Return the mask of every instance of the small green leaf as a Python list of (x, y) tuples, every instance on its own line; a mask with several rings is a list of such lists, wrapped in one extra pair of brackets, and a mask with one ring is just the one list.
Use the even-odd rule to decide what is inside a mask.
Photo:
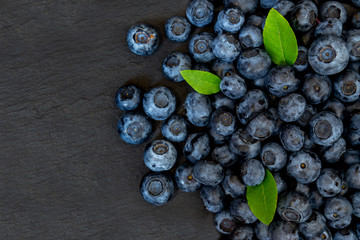
[(182, 76), (191, 87), (196, 91), (201, 94), (205, 94), (208, 95), (216, 93), (220, 91), (220, 85), (221, 79), (215, 75), (209, 72), (196, 70), (184, 70), (180, 72)]
[(289, 24), (287, 20), (278, 12), (274, 9), (271, 9), (266, 19), (266, 20), (263, 32), (263, 39), (265, 48), (274, 63), (278, 65), (290, 65), (294, 64), (297, 58), (298, 53), (298, 49), (297, 42), (295, 34)]
[(276, 183), (274, 178), (270, 171), (266, 168), (266, 175), (264, 181), (260, 184), (254, 187), (248, 186), (246, 195), (248, 204), (251, 210), (258, 219), (264, 224), (269, 225), (272, 221), (274, 217), (277, 205), (277, 201), (278, 195)]

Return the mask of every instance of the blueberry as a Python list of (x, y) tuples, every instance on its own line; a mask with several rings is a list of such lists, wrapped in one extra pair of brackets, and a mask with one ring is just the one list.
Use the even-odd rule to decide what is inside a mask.
[(258, 89), (253, 89), (249, 91), (248, 91), (245, 96), (241, 99), (236, 107), (236, 112), (237, 116), (240, 121), (240, 123), (245, 125), (249, 122), (248, 121), (255, 117), (257, 114), (268, 108), (268, 100), (264, 92)]
[(228, 62), (232, 62), (240, 55), (241, 47), (239, 41), (231, 34), (221, 34), (216, 37), (213, 42), (213, 52), (216, 57), (223, 61)]
[(248, 186), (255, 186), (261, 184), (265, 177), (265, 170), (263, 166), (260, 161), (254, 159), (250, 159), (245, 161), (241, 167), (241, 176), (244, 183)]
[(203, 32), (194, 36), (190, 41), (189, 44), (189, 52), (196, 62), (200, 63), (204, 63), (209, 62), (215, 59), (215, 55), (213, 54), (212, 47), (214, 39), (214, 38), (213, 34), (207, 32)]
[(189, 124), (188, 123), (183, 116), (179, 115), (173, 115), (164, 121), (161, 127), (161, 129), (163, 136), (173, 142), (181, 142), (185, 141), (188, 135), (189, 128)]
[(276, 119), (275, 119), (273, 114), (267, 111), (264, 111), (251, 120), (248, 124), (246, 128), (247, 133), (253, 138), (257, 140), (261, 140), (262, 141), (272, 136), (276, 129)]
[(318, 74), (314, 73), (309, 73), (304, 76), (304, 81), (302, 89), (304, 95), (309, 103), (314, 104), (318, 104), (323, 102), (327, 100), (329, 97), (331, 93), (332, 89), (331, 82), (328, 76)]
[(194, 167), (193, 173), (196, 180), (200, 182), (201, 184), (211, 186), (215, 186), (222, 182), (222, 181), (224, 177), (224, 172), (223, 168), (220, 164), (210, 161), (201, 160), (196, 163)]
[(274, 7), (279, 1), (280, 0), (260, 0), (260, 6), (265, 9), (270, 9)]
[(175, 82), (179, 82), (184, 81), (184, 79), (181, 74), (180, 72), (184, 70), (190, 70), (192, 67), (191, 58), (186, 54), (178, 52), (174, 52), (167, 56), (162, 65), (162, 69), (165, 76), (168, 79)]
[(308, 238), (312, 238), (318, 235), (326, 229), (326, 219), (320, 212), (314, 211), (313, 212), (309, 219), (299, 225), (299, 230), (304, 236)]
[(205, 64), (207, 63), (198, 63), (194, 65), (192, 70), (196, 70), (210, 72), (210, 69), (208, 65)]
[(241, 198), (236, 198), (238, 199), (233, 199), (230, 203), (230, 211), (231, 215), (235, 217), (240, 223), (245, 224), (249, 224), (254, 223), (257, 219), (250, 209), (250, 208), (246, 200)]
[(214, 187), (212, 186), (202, 186), (200, 190), (200, 197), (202, 200), (205, 207), (209, 212), (216, 213), (221, 212), (224, 208), (224, 201), (225, 196), (223, 191), (221, 187), (219, 185)]
[(293, 67), (289, 66), (277, 66), (273, 68), (272, 68), (267, 75), (265, 83), (267, 90), (272, 94), (277, 97), (282, 97), (288, 94), (297, 90), (299, 86), (300, 82), (300, 80), (299, 79), (295, 77), (295, 75)]
[(238, 158), (234, 153), (230, 151), (230, 148), (228, 144), (225, 145), (216, 147), (215, 147), (212, 153), (212, 159), (220, 164), (224, 167), (228, 167), (234, 164), (238, 159)]
[(239, 40), (242, 48), (244, 49), (255, 48), (260, 47), (263, 43), (262, 30), (259, 28), (255, 26), (251, 25), (247, 25), (240, 30), (239, 36)]
[(305, 134), (305, 139), (303, 148), (306, 149), (312, 150), (310, 149), (314, 148), (315, 144), (314, 143), (310, 138), (308, 134)]
[(216, 109), (225, 108), (230, 110), (234, 110), (235, 108), (235, 100), (228, 97), (221, 92), (219, 92), (213, 95), (213, 97), (212, 106)]
[(310, 133), (310, 138), (317, 144), (324, 146), (330, 146), (336, 141), (339, 139), (343, 131), (343, 126), (342, 121), (337, 118), (334, 113), (328, 111), (324, 111), (317, 114), (311, 119), (309, 123)]
[(303, 46), (299, 46), (298, 49), (298, 55), (296, 60), (293, 66), (296, 71), (301, 72), (307, 70), (308, 66), (308, 60), (307, 53), (308, 55), (308, 50), (307, 48)]
[(337, 231), (334, 236), (333, 240), (358, 240), (358, 238), (357, 238), (355, 233), (353, 231), (345, 229), (339, 231)]
[(263, 16), (255, 15), (250, 15), (246, 20), (246, 25), (252, 25), (260, 28), (262, 25), (264, 21), (264, 17)]
[(277, 189), (278, 194), (279, 194), (285, 191), (287, 187), (287, 184), (286, 183), (282, 178), (279, 172), (275, 172), (274, 174), (273, 172), (273, 176), (274, 178), (276, 183)]
[(192, 92), (187, 95), (185, 103), (186, 115), (189, 121), (194, 125), (199, 127), (203, 127), (208, 125), (212, 111), (211, 101), (210, 101), (209, 97), (196, 92)]
[(261, 240), (272, 240), (270, 236), (269, 227), (269, 225), (267, 225), (259, 221), (258, 221), (255, 227), (255, 233), (258, 239)]
[(359, 29), (360, 29), (360, 11), (357, 12), (357, 13), (353, 15), (352, 22), (353, 27)]
[(285, 125), (282, 129), (280, 133), (280, 139), (283, 146), (287, 151), (291, 151), (294, 152), (299, 150), (303, 147), (305, 138), (305, 134), (298, 126), (288, 124), (290, 125)]
[(321, 232), (317, 234), (313, 237), (312, 236), (311, 240), (322, 240), (327, 239), (332, 240), (332, 235), (330, 230), (326, 227), (321, 231)]
[(210, 149), (209, 147), (210, 141), (208, 135), (205, 133), (195, 133), (189, 135), (187, 140), (183, 149), (184, 155), (190, 162), (195, 163), (202, 159), (203, 159), (210, 153)]
[(330, 221), (337, 221), (351, 216), (353, 212), (353, 209), (351, 204), (346, 198), (342, 197), (332, 197), (334, 198), (329, 198), (326, 202), (324, 209), (324, 214), (326, 218)]
[(355, 189), (360, 190), (360, 164), (352, 164), (348, 169), (346, 173), (346, 179), (345, 179), (347, 183), (348, 183), (350, 187)]
[(328, 225), (333, 228), (336, 229), (343, 229), (347, 227), (351, 224), (352, 219), (351, 215), (349, 216), (332, 221), (328, 221)]
[(265, 77), (269, 71), (271, 66), (271, 59), (267, 52), (265, 50), (258, 48), (253, 48), (255, 49), (250, 49), (243, 51), (239, 57), (237, 64), (237, 68), (240, 74), (246, 78), (251, 79), (257, 79)]
[(117, 129), (118, 133), (123, 140), (127, 143), (132, 144), (140, 144), (144, 142), (145, 142), (150, 135), (152, 131), (152, 125), (150, 121), (142, 114), (139, 114), (131, 112), (128, 112), (123, 115), (120, 118), (117, 124)]
[(243, 97), (246, 93), (247, 91), (247, 87), (244, 79), (241, 77), (235, 74), (232, 75), (223, 77), (220, 84), (220, 88), (223, 94), (232, 99), (239, 99)]
[(246, 186), (238, 176), (233, 172), (229, 169), (227, 169), (225, 175), (225, 176), (222, 182), (222, 186), (226, 195), (230, 195), (233, 198), (237, 198), (241, 196), (244, 196), (246, 191)]
[(184, 163), (177, 168), (175, 174), (175, 181), (178, 187), (181, 191), (188, 192), (193, 192), (197, 190), (201, 187), (201, 183), (197, 181), (194, 177), (193, 173), (194, 167), (192, 164)]
[(360, 145), (360, 113), (357, 114), (351, 117), (350, 122), (350, 124), (348, 132), (348, 139), (350, 143), (353, 147), (359, 147)]
[(287, 153), (283, 147), (279, 144), (275, 142), (269, 142), (262, 146), (261, 152), (260, 153), (260, 157), (265, 167), (272, 171), (278, 171), (285, 167), (287, 160)]
[(343, 156), (343, 160), (346, 164), (350, 165), (355, 164), (360, 164), (360, 151), (358, 150), (351, 149), (347, 149)]
[(323, 35), (332, 35), (340, 37), (342, 33), (343, 27), (343, 26), (340, 20), (336, 18), (329, 18), (319, 24), (316, 28), (315, 31), (315, 37), (317, 37)]
[(309, 200), (313, 210), (318, 210), (322, 207), (324, 202), (324, 198), (322, 197), (317, 189), (318, 188), (311, 188), (310, 191), (309, 196)]
[(254, 232), (254, 231), (252, 227), (247, 225), (243, 225), (237, 226), (231, 234), (231, 240), (251, 240), (255, 238), (253, 238)]
[(244, 159), (250, 159), (255, 157), (259, 154), (261, 146), (261, 143), (252, 138), (247, 132), (241, 129), (238, 129), (231, 137), (230, 141), (229, 142), (230, 150), (234, 153), (240, 157)]
[(305, 98), (301, 95), (297, 93), (292, 93), (280, 99), (278, 105), (278, 115), (281, 120), (285, 122), (294, 122), (300, 119), (300, 118), (305, 112), (306, 107), (306, 103)]
[(250, 14), (256, 11), (258, 4), (258, 0), (223, 0), (225, 8), (226, 7), (236, 7), (243, 11), (242, 12), (246, 14)]
[(207, 0), (192, 0), (188, 5), (186, 11), (186, 15), (188, 19), (194, 26), (199, 27), (203, 27), (211, 23), (212, 20), (214, 15), (214, 8), (213, 3)]
[(216, 59), (213, 63), (211, 69), (218, 77), (223, 78), (223, 77), (232, 75), (237, 74), (237, 71), (233, 63), (226, 62), (219, 59)]
[(287, 192), (281, 195), (280, 195), (278, 203), (277, 210), (278, 214), (286, 221), (294, 222), (296, 223), (300, 223), (304, 222), (309, 219), (312, 213), (312, 209), (309, 200), (303, 195), (299, 193), (295, 192)]
[(159, 173), (151, 172), (145, 175), (144, 175), (141, 181), (140, 190), (141, 195), (144, 199), (145, 200), (151, 204), (158, 206), (163, 205), (169, 201), (174, 192), (174, 185), (172, 180), (168, 174), (164, 173)]
[(208, 131), (208, 132), (215, 144), (220, 145), (227, 143), (231, 136), (225, 136), (218, 134), (210, 128)]
[(297, 31), (305, 32), (309, 30), (314, 26), (316, 25), (316, 21), (318, 14), (318, 10), (316, 6), (313, 2), (307, 0), (303, 1), (302, 1), (296, 5), (293, 9), (291, 13), (291, 20), (293, 29)]
[(174, 146), (171, 142), (164, 140), (155, 140), (153, 141), (147, 145), (144, 151), (144, 162), (147, 167), (151, 170), (157, 172), (166, 171), (171, 169), (174, 165), (177, 159), (177, 152)]
[(360, 0), (351, 0), (351, 1), (355, 6), (360, 7)]
[(214, 215), (214, 221), (216, 228), (220, 233), (228, 235), (234, 230), (236, 226), (236, 222), (234, 218), (235, 217), (232, 217), (229, 210), (226, 210), (219, 212)]
[(338, 76), (337, 76), (335, 81), (333, 82), (334, 86), (334, 96), (343, 102), (353, 102), (359, 99), (360, 95), (360, 75), (356, 72), (354, 70), (348, 69), (347, 70), (343, 72)]
[(323, 20), (325, 20), (331, 18), (335, 18), (339, 20), (343, 25), (346, 21), (347, 17), (347, 12), (345, 8), (340, 2), (336, 1), (328, 1), (324, 3), (323, 3), (320, 8), (320, 15)]
[(357, 217), (359, 218), (360, 216), (360, 193), (359, 191), (355, 193), (350, 197), (352, 206), (354, 211), (353, 214)]
[(322, 152), (322, 158), (325, 162), (329, 163), (333, 163), (338, 162), (343, 154), (345, 153), (346, 149), (346, 142), (343, 138), (339, 138), (333, 145), (329, 146), (328, 147), (324, 146), (321, 148)]
[(187, 19), (183, 17), (176, 16), (171, 18), (166, 22), (165, 27), (165, 33), (168, 39), (175, 42), (183, 42), (187, 40), (190, 34), (191, 29), (191, 25)]
[(342, 119), (344, 118), (344, 115), (345, 107), (342, 102), (336, 99), (331, 99), (326, 102), (327, 103), (323, 106), (322, 110), (330, 110), (335, 114), (337, 118)]
[(217, 19), (217, 23), (222, 30), (228, 32), (233, 33), (237, 33), (243, 25), (245, 21), (245, 17), (242, 11), (238, 8), (231, 7), (229, 8), (225, 8), (219, 12)]
[(295, 4), (291, 1), (283, 0), (279, 0), (278, 2), (273, 8), (278, 11), (281, 15), (285, 17), (286, 16), (290, 13), (291, 13), (295, 6)]
[(126, 85), (117, 90), (115, 98), (115, 102), (118, 108), (125, 111), (134, 110), (138, 107), (141, 101), (141, 90), (137, 87), (134, 85)]
[(316, 182), (316, 185), (319, 192), (323, 197), (333, 197), (340, 193), (342, 185), (342, 181), (340, 177), (338, 175), (336, 171), (330, 168), (326, 168), (322, 170), (320, 175)]
[(151, 55), (157, 48), (159, 44), (159, 35), (155, 28), (147, 24), (143, 23), (139, 23), (131, 27), (128, 32), (127, 37), (127, 41), (129, 49), (134, 53), (142, 56)]
[(309, 183), (313, 182), (319, 177), (321, 169), (321, 161), (315, 153), (311, 151), (307, 150), (304, 149), (293, 153), (289, 156), (289, 160), (287, 166), (287, 170), (288, 174), (296, 179), (298, 183), (308, 184)]
[(299, 232), (297, 227), (295, 223), (279, 220), (274, 220), (269, 226), (269, 230), (271, 238), (271, 239), (276, 240), (274, 239), (289, 240), (295, 240), (299, 239)]
[(341, 72), (345, 68), (348, 63), (349, 59), (349, 53), (348, 53), (345, 41), (342, 38), (330, 35), (326, 35), (318, 37), (314, 40), (309, 49), (308, 54), (308, 60), (314, 71), (320, 74), (325, 75), (332, 75)]
[(151, 118), (155, 120), (164, 120), (171, 116), (174, 112), (176, 107), (176, 99), (174, 95), (167, 87), (161, 86), (159, 87), (155, 87), (150, 89), (149, 91), (144, 94), (143, 101), (143, 108), (145, 113)]

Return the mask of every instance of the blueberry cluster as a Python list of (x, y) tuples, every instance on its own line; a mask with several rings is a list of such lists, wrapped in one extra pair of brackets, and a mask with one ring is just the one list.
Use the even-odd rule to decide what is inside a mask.
[[(162, 121), (160, 139), (149, 141), (144, 150), (144, 163), (151, 171), (141, 179), (140, 193), (147, 202), (159, 206), (168, 202), (176, 189), (186, 192), (199, 191), (205, 208), (214, 214), (216, 230), (234, 240), (256, 239), (265, 240), (300, 239), (360, 239), (360, 21), (360, 0), (345, 1), (235, 0), (191, 0), (186, 9), (186, 17), (173, 17), (166, 22), (165, 31), (167, 38), (174, 42), (188, 41), (189, 53), (174, 52), (167, 56), (162, 65), (164, 76), (174, 82), (185, 81), (179, 71), (193, 69), (212, 72), (221, 78), (220, 92), (210, 96), (189, 91), (182, 106), (172, 89), (161, 86), (152, 88), (145, 92), (137, 86), (125, 85), (116, 92), (115, 103), (124, 112), (118, 121), (117, 130), (121, 138), (129, 144), (140, 144), (148, 141), (154, 129), (154, 121)], [(286, 18), (295, 32), (299, 44), (297, 61), (291, 66), (275, 66), (264, 48), (262, 34), (267, 13), (272, 7)], [(276, 215), (273, 222), (268, 226), (260, 222), (252, 212), (246, 200), (246, 186), (258, 186), (264, 180), (266, 168), (272, 172), (276, 182), (279, 195)], [(127, 40), (130, 50), (139, 55), (153, 54), (159, 43), (159, 33), (152, 27), (146, 24), (136, 24), (129, 30)], [(192, 34), (195, 27), (201, 28), (207, 26), (210, 30)], [(186, 110), (185, 116), (180, 114), (179, 104)]]

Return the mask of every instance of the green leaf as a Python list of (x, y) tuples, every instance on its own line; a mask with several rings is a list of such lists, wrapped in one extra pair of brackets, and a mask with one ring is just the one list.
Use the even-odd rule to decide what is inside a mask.
[(221, 79), (217, 76), (209, 72), (197, 70), (184, 70), (180, 72), (182, 76), (186, 81), (193, 89), (199, 93), (208, 95), (216, 93), (220, 91), (220, 85)]
[(277, 189), (276, 183), (274, 178), (270, 171), (266, 168), (266, 175), (264, 181), (260, 184), (254, 187), (248, 186), (246, 195), (248, 204), (251, 210), (258, 219), (264, 224), (269, 225), (272, 221), (274, 217), (276, 211), (278, 194)]
[(290, 65), (294, 64), (297, 58), (298, 53), (298, 49), (297, 42), (295, 34), (286, 19), (278, 12), (274, 9), (271, 9), (266, 19), (266, 20), (263, 32), (263, 39), (265, 48), (274, 63), (278, 65)]

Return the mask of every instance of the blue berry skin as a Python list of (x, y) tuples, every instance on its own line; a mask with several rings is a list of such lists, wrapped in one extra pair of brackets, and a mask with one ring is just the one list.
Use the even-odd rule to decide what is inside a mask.
[(286, 183), (282, 178), (279, 172), (274, 172), (273, 175), (274, 178), (276, 183), (277, 189), (278, 194), (279, 194), (285, 191), (287, 187), (287, 184)]
[(274, 142), (270, 142), (263, 145), (260, 153), (260, 157), (265, 167), (272, 171), (278, 171), (285, 167), (285, 166), (287, 162), (287, 153), (283, 147), (279, 144)]
[(319, 192), (323, 197), (333, 197), (340, 193), (342, 185), (342, 181), (340, 177), (338, 175), (336, 171), (330, 168), (326, 168), (322, 170), (320, 175), (316, 182), (316, 185)]
[(183, 42), (187, 40), (190, 34), (191, 30), (191, 25), (187, 19), (183, 17), (177, 16), (171, 18), (166, 22), (165, 27), (165, 33), (167, 37), (170, 41), (177, 42)]
[(145, 175), (144, 175), (141, 181), (140, 190), (140, 192), (145, 201), (149, 203), (154, 205), (159, 206), (163, 205), (169, 201), (174, 192), (174, 185), (172, 180), (168, 174), (164, 173), (159, 173), (151, 172)]
[(310, 188), (309, 199), (309, 200), (313, 210), (320, 210), (318, 209), (322, 208), (324, 202), (324, 198), (322, 197), (317, 189), (318, 188), (312, 188), (311, 190)]
[(360, 113), (357, 114), (350, 118), (350, 124), (348, 132), (348, 139), (350, 144), (354, 147), (359, 147), (360, 145)]
[(352, 22), (353, 27), (357, 29), (360, 29), (360, 11), (357, 12), (357, 13), (353, 15)]
[(222, 234), (228, 235), (234, 230), (236, 226), (236, 222), (234, 217), (232, 217), (229, 210), (224, 210), (220, 212), (215, 214), (214, 217), (214, 221), (216, 229)]
[(333, 240), (358, 240), (358, 238), (357, 238), (355, 233), (351, 230), (343, 229), (344, 230), (337, 231), (334, 236)]
[(191, 70), (192, 66), (191, 58), (186, 54), (178, 52), (173, 52), (167, 56), (162, 65), (162, 70), (164, 74), (165, 77), (170, 80), (176, 82), (180, 82), (185, 80), (182, 76), (180, 72), (184, 70)]
[(231, 34), (221, 34), (216, 37), (213, 42), (213, 52), (216, 57), (221, 60), (227, 62), (233, 62), (240, 55), (241, 47), (239, 41)]
[(332, 236), (331, 232), (326, 226), (322, 231), (314, 236), (315, 237), (309, 238), (312, 240), (320, 240), (327, 239), (331, 240), (333, 239)]
[(230, 110), (234, 110), (235, 108), (236, 101), (235, 100), (228, 97), (221, 92), (219, 92), (215, 94), (214, 93), (213, 98), (212, 105), (214, 109), (216, 109), (225, 108)]
[(239, 99), (243, 97), (246, 93), (247, 91), (247, 87), (244, 79), (238, 75), (232, 75), (223, 77), (220, 83), (220, 90), (221, 90), (223, 94), (232, 99)]
[(219, 12), (217, 19), (217, 23), (220, 28), (224, 31), (226, 32), (235, 33), (239, 32), (245, 21), (245, 17), (242, 11), (238, 8), (231, 7), (229, 8), (225, 8)]
[(280, 99), (278, 105), (278, 115), (281, 120), (285, 122), (294, 122), (300, 119), (300, 117), (304, 114), (306, 107), (306, 101), (304, 97), (300, 94), (296, 93), (292, 93)]
[(196, 35), (192, 38), (191, 39), (189, 43), (189, 52), (196, 62), (201, 63), (206, 63), (211, 61), (215, 59), (215, 56), (212, 50), (212, 46), (213, 44), (214, 38), (213, 34), (207, 32), (203, 32)]
[(222, 79), (223, 77), (232, 75), (237, 74), (237, 72), (236, 68), (233, 63), (226, 62), (219, 59), (216, 59), (213, 63), (211, 69), (218, 77)]
[(223, 211), (225, 206), (224, 205), (225, 196), (223, 191), (221, 187), (218, 185), (214, 187), (212, 186), (202, 186), (200, 190), (200, 197), (202, 200), (205, 207), (209, 212), (216, 213)]
[(276, 66), (271, 69), (267, 75), (265, 83), (267, 90), (273, 95), (277, 97), (283, 97), (286, 95), (295, 91), (299, 88), (300, 83), (299, 79), (295, 77), (294, 68), (290, 66)]
[(239, 40), (242, 48), (244, 49), (255, 48), (260, 47), (263, 43), (262, 30), (259, 28), (255, 26), (251, 25), (247, 25), (240, 30), (239, 36)]
[(265, 9), (270, 9), (274, 7), (279, 1), (280, 0), (260, 0), (260, 6)]
[(207, 0), (192, 0), (188, 5), (186, 11), (186, 15), (191, 24), (192, 24), (197, 27), (203, 27), (211, 23), (213, 19), (214, 15), (214, 8), (213, 3)]
[(139, 114), (131, 112), (127, 112), (121, 116), (117, 124), (117, 129), (118, 133), (123, 140), (127, 143), (137, 145), (135, 144), (140, 144), (146, 141), (150, 135), (152, 131), (152, 125), (150, 121), (143, 114)]
[(310, 217), (312, 213), (312, 209), (309, 201), (308, 198), (301, 194), (296, 192), (287, 192), (281, 195), (280, 195), (278, 203), (277, 210), (278, 214), (282, 217), (283, 220), (298, 223), (302, 223), (308, 220)]
[(350, 200), (354, 211), (353, 212), (354, 215), (359, 218), (360, 216), (360, 191), (355, 192), (352, 196), (351, 194)]
[(237, 64), (237, 68), (240, 74), (246, 78), (251, 79), (257, 79), (265, 77), (269, 71), (271, 66), (271, 59), (267, 52), (265, 50), (258, 48), (253, 48), (255, 49), (250, 49), (243, 51), (239, 57)]
[(151, 55), (157, 48), (159, 44), (159, 35), (155, 28), (147, 24), (143, 23), (139, 23), (131, 27), (128, 32), (127, 37), (127, 41), (129, 49), (134, 53), (141, 56)]
[(314, 73), (309, 73), (304, 76), (304, 82), (303, 84), (302, 91), (308, 102), (312, 104), (319, 104), (327, 100), (331, 94), (332, 90), (332, 85), (330, 80), (328, 76), (318, 74)]
[(326, 225), (326, 220), (324, 216), (319, 212), (315, 211), (314, 210), (310, 218), (306, 221), (300, 224), (299, 225), (299, 230), (304, 236), (308, 238), (312, 238), (319, 235), (319, 233), (321, 233), (327, 228)]
[(354, 189), (359, 190), (360, 190), (360, 164), (352, 164), (348, 169), (346, 173), (346, 179), (345, 179), (349, 186)]
[(360, 7), (360, 0), (351, 0), (351, 1), (355, 6)]
[(222, 182), (222, 181), (224, 177), (224, 171), (223, 167), (219, 164), (212, 161), (208, 161), (202, 160), (196, 163), (194, 167), (193, 173), (196, 180), (200, 182), (201, 184), (209, 186), (215, 186)]
[(264, 17), (262, 16), (254, 15), (250, 15), (246, 20), (246, 25), (251, 25), (261, 28), (262, 25), (264, 21)]
[(241, 129), (237, 129), (239, 130), (235, 131), (231, 138), (229, 142), (230, 150), (234, 153), (240, 157), (244, 159), (250, 159), (255, 157), (260, 153), (261, 145), (260, 141), (257, 141), (250, 136), (247, 132)]
[(231, 152), (228, 144), (225, 145), (216, 147), (215, 147), (212, 153), (212, 160), (220, 164), (224, 167), (228, 167), (234, 164), (238, 159), (238, 158), (235, 154)]
[(174, 112), (176, 107), (176, 99), (174, 95), (167, 87), (161, 86), (160, 87), (156, 87), (152, 88), (147, 92), (144, 94), (143, 99), (143, 108), (145, 113), (151, 118), (159, 121), (164, 120), (171, 116)]
[(218, 21), (217, 20), (214, 26), (214, 32), (216, 35), (220, 35), (224, 33), (223, 29), (221, 28)]
[(254, 235), (254, 230), (251, 226), (245, 225), (239, 225), (239, 226), (235, 228), (233, 232), (232, 231), (230, 240), (252, 240)]
[(338, 197), (329, 198), (326, 202), (325, 204), (324, 211), (324, 216), (330, 221), (337, 221), (351, 216), (353, 212), (353, 209), (351, 204), (346, 198), (338, 196)]
[(297, 182), (296, 185), (295, 191), (307, 197), (308, 199), (310, 195), (310, 184), (304, 184)]
[(316, 28), (315, 31), (315, 37), (317, 37), (323, 35), (332, 35), (340, 37), (342, 33), (343, 27), (343, 26), (339, 19), (335, 18), (329, 18), (324, 21), (320, 23), (319, 24)]
[(255, 229), (255, 233), (258, 239), (263, 240), (272, 240), (270, 234), (269, 229), (269, 225), (267, 225), (259, 221), (256, 224)]
[(241, 224), (249, 224), (254, 223), (257, 219), (250, 209), (250, 208), (246, 200), (241, 198), (236, 198), (238, 199), (233, 199), (230, 204), (230, 211), (231, 215), (235, 217)]
[(203, 127), (208, 125), (212, 111), (212, 107), (210, 99), (207, 95), (204, 95), (196, 92), (192, 92), (187, 95), (185, 102), (186, 115), (189, 121), (194, 125), (199, 127)]
[(349, 55), (347, 47), (345, 42), (342, 38), (330, 35), (325, 35), (317, 38), (313, 41), (309, 49), (308, 54), (308, 59), (309, 63), (315, 72), (319, 74), (326, 75), (332, 75), (340, 72), (347, 66), (349, 59)]
[(200, 188), (201, 187), (201, 183), (196, 180), (193, 175), (194, 166), (193, 165), (188, 163), (184, 163), (177, 168), (175, 174), (175, 180), (176, 184), (181, 191), (188, 192), (194, 192)]
[(281, 15), (285, 17), (286, 16), (290, 13), (291, 13), (295, 6), (295, 4), (291, 1), (284, 0), (280, 0), (273, 8), (278, 11)]
[(240, 9), (245, 14), (251, 14), (255, 12), (257, 8), (258, 4), (258, 0), (223, 0), (224, 6), (227, 7), (236, 7)]
[(222, 182), (222, 186), (224, 190), (225, 194), (230, 196), (233, 198), (237, 198), (241, 196), (245, 196), (246, 190), (246, 186), (238, 176), (229, 169), (227, 169), (225, 175), (225, 176)]
[(239, 120), (241, 124), (245, 125), (253, 118), (259, 113), (268, 108), (268, 99), (263, 91), (262, 91), (258, 89), (253, 89), (249, 91), (248, 91), (245, 96), (241, 99), (236, 107), (236, 113)]
[(283, 146), (287, 151), (289, 151), (293, 152), (298, 151), (303, 147), (305, 139), (305, 134), (298, 126), (288, 124), (290, 125), (285, 125), (282, 129), (280, 133), (280, 139)]
[(231, 136), (225, 136), (218, 134), (210, 128), (208, 131), (208, 132), (212, 139), (215, 144), (220, 145), (227, 143)]
[(328, 147), (324, 146), (321, 147), (322, 156), (322, 160), (328, 163), (334, 163), (339, 162), (340, 159), (345, 152), (346, 150), (346, 142), (344, 138), (339, 138), (334, 144)]
[(194, 163), (194, 164), (202, 159), (204, 159), (210, 152), (210, 147), (209, 149), (210, 141), (209, 136), (205, 133), (195, 133), (189, 135), (187, 140), (183, 149), (183, 152), (185, 156), (190, 162)]
[(343, 156), (343, 160), (346, 164), (350, 165), (355, 164), (360, 164), (360, 151), (358, 150), (351, 149), (347, 149)]
[(307, 70), (309, 64), (308, 63), (308, 58), (307, 53), (308, 55), (308, 50), (307, 48), (303, 46), (299, 46), (298, 49), (298, 55), (296, 60), (293, 66), (295, 70), (299, 72), (303, 72), (303, 71)]
[(181, 142), (185, 141), (188, 135), (189, 128), (189, 124), (188, 123), (184, 117), (180, 115), (173, 115), (164, 121), (161, 127), (161, 129), (163, 136), (173, 142)]
[(343, 229), (349, 226), (350, 225), (352, 220), (352, 216), (348, 216), (334, 221), (328, 221), (328, 225), (333, 228), (336, 229)]
[(126, 85), (117, 90), (115, 98), (115, 103), (119, 109), (126, 111), (135, 110), (140, 104), (142, 96), (141, 90), (137, 87), (134, 85)]
[(265, 176), (265, 170), (262, 164), (259, 160), (254, 159), (250, 159), (245, 161), (241, 167), (241, 176), (244, 183), (248, 186), (254, 186), (258, 185), (264, 180)]
[(336, 117), (342, 120), (344, 118), (344, 114), (345, 108), (344, 104), (340, 101), (334, 98), (335, 99), (329, 99), (323, 107), (322, 110), (329, 110), (335, 113)]
[(207, 63), (196, 63), (198, 64), (194, 65), (192, 70), (196, 70), (210, 72), (210, 68), (205, 64)]
[(321, 5), (319, 13), (322, 20), (326, 20), (330, 18), (334, 18), (338, 19), (343, 25), (346, 22), (347, 18), (347, 12), (345, 8), (340, 2), (336, 1), (327, 1)]
[(310, 133), (309, 133), (311, 140), (315, 143), (319, 145), (326, 146), (330, 146), (340, 138), (343, 131), (343, 125), (342, 121), (337, 118), (334, 113), (328, 111), (324, 111), (317, 114), (311, 119), (309, 123)]
[(271, 239), (291, 240), (298, 239), (299, 239), (299, 232), (297, 227), (295, 223), (279, 220), (274, 220), (269, 226), (269, 230)]
[(287, 166), (287, 170), (288, 174), (296, 179), (298, 183), (307, 184), (314, 182), (319, 176), (321, 171), (321, 165), (322, 167), (321, 161), (315, 153), (311, 151), (304, 149), (293, 153), (289, 156), (289, 160)]
[(304, 32), (306, 32), (316, 25), (316, 20), (318, 16), (318, 10), (316, 6), (313, 2), (307, 0), (303, 1), (302, 1), (294, 7), (291, 13), (291, 18), (292, 28), (297, 31)]
[(147, 145), (144, 151), (144, 162), (147, 167), (151, 170), (157, 172), (165, 171), (169, 170), (173, 167), (176, 162), (177, 158), (177, 151), (173, 144), (171, 142), (164, 140), (155, 140), (153, 141)]
[(248, 124), (246, 128), (247, 133), (254, 139), (262, 141), (272, 136), (276, 130), (276, 119), (275, 119), (273, 114), (267, 111), (264, 111), (251, 120)]
[(354, 70), (348, 69), (344, 71), (340, 74), (340, 75), (336, 77), (335, 81), (333, 81), (334, 91), (334, 96), (338, 99), (343, 102), (353, 102), (359, 99), (360, 95), (360, 77), (359, 73), (355, 72)]

